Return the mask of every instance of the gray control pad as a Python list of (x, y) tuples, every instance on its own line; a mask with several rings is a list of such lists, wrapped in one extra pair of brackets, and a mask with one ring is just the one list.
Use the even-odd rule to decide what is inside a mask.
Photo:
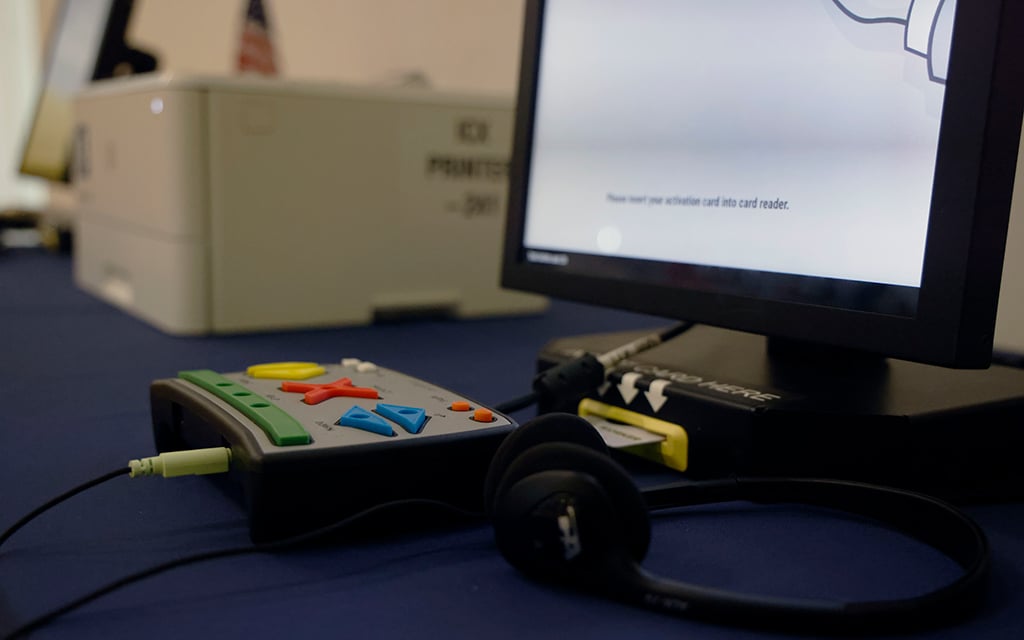
[[(229, 402), (212, 393), (208, 399), (241, 423), (249, 425), (265, 456), (281, 455), (296, 449), (322, 450), (359, 445), (381, 445), (406, 440), (423, 441), (438, 437), (496, 428), (506, 430), (512, 423), (505, 417), (446, 389), (392, 370), (356, 360), (345, 360), (345, 364), (323, 365), (325, 373), (298, 381), (276, 378), (253, 377), (244, 372), (212, 374), (232, 383), (232, 389), (242, 388), (265, 400), (295, 419), (310, 435), (310, 443), (283, 447), (275, 444), (262, 428)], [(374, 390), (378, 398), (346, 397), (329, 397), (313, 404), (306, 402), (304, 392), (282, 390), (290, 382), (306, 385), (323, 385), (335, 383), (343, 379), (351, 380), (346, 386)], [(390, 436), (370, 429), (339, 424), (343, 416), (360, 414), (356, 407), (369, 414), (371, 419), (391, 426)], [(413, 432), (395, 413), (394, 406), (410, 409), (405, 414), (415, 417), (420, 410), (425, 420), (419, 432)], [(193, 385), (188, 379), (187, 371), (181, 375), (178, 384)], [(479, 408), (490, 414), (490, 420), (478, 413)]]

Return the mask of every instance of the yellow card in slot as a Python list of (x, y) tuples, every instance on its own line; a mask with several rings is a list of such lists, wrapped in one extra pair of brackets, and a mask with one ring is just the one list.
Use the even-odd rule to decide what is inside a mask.
[(609, 447), (636, 454), (679, 471), (685, 471), (688, 465), (688, 434), (682, 426), (625, 409), (587, 398), (579, 402), (578, 414), (595, 426)]

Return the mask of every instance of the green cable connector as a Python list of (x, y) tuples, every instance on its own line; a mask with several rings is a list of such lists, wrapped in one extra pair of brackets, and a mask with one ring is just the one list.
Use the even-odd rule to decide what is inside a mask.
[(188, 475), (202, 475), (228, 472), (232, 456), (230, 449), (221, 447), (213, 448), (170, 452), (166, 452), (157, 456), (129, 461), (130, 478), (159, 475), (166, 478)]

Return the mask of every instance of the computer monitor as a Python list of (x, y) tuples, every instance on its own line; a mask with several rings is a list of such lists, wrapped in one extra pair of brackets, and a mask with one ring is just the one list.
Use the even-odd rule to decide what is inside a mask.
[(60, 4), (50, 31), (44, 80), (38, 99), (34, 118), (26, 139), (20, 167), (21, 174), (38, 176), (59, 182), (67, 182), (70, 178), (74, 132), (72, 107), (74, 96), (92, 81), (115, 76), (156, 70), (156, 60), (152, 55), (128, 46), (125, 37), (134, 2), (130, 0), (65, 0)]
[(527, 0), (503, 280), (504, 286), (765, 335), (774, 340), (961, 368), (984, 368), (989, 362), (1024, 97), (1024, 6), (1013, 0), (800, 0), (705, 2), (693, 0)]

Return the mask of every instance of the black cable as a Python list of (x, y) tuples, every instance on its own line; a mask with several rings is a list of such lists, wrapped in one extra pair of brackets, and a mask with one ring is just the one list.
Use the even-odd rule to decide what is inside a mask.
[(661, 333), (660, 336), (662, 342), (666, 342), (671, 339), (688, 331), (694, 327), (696, 323), (688, 321), (680, 322)]
[(501, 413), (508, 414), (528, 407), (539, 401), (539, 393), (532, 392), (523, 396), (495, 405), (494, 409)]
[(127, 475), (130, 471), (129, 467), (125, 466), (116, 470), (111, 471), (84, 483), (53, 498), (24, 516), (0, 535), (0, 546), (18, 531), (37, 517), (57, 505), (79, 493), (107, 481), (122, 475)]
[(13, 640), (41, 627), (62, 616), (125, 586), (173, 569), (216, 559), (255, 553), (266, 553), (291, 549), (337, 534), (364, 519), (394, 508), (417, 506), (439, 507), (467, 519), (479, 519), (485, 516), (480, 513), (472, 512), (442, 501), (426, 499), (406, 499), (392, 501), (371, 507), (327, 526), (270, 543), (255, 544), (199, 553), (158, 564), (121, 578), (96, 589), (17, 628), (2, 640)]
[(613, 349), (598, 356), (587, 354), (550, 368), (537, 375), (533, 382), (533, 391), (526, 395), (497, 404), (493, 408), (502, 413), (509, 413), (526, 408), (542, 400), (570, 397), (585, 393), (600, 386), (605, 380), (606, 371), (625, 359), (661, 344), (691, 329), (695, 323), (686, 321), (678, 323), (660, 332), (648, 334)]
[(992, 358), (992, 364), (1006, 366), (1016, 368), (1024, 368), (1024, 353), (1004, 350), (994, 350)]

